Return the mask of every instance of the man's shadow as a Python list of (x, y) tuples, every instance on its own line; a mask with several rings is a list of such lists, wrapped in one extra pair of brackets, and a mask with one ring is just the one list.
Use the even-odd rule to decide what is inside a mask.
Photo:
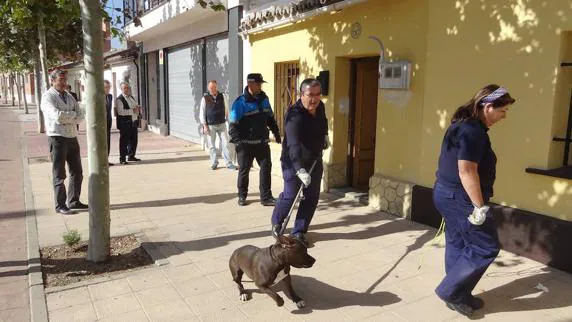
[[(511, 273), (516, 277), (513, 281), (498, 287), (475, 295), (485, 300), (485, 307), (481, 310), (475, 311), (471, 319), (484, 319), (488, 314), (506, 312), (548, 310), (558, 308), (570, 307), (572, 310), (572, 283), (568, 283), (562, 280), (567, 277), (557, 273), (548, 268), (543, 268), (539, 269), (529, 270)], [(540, 284), (549, 284), (548, 293), (535, 287)], [(485, 276), (495, 278), (496, 273), (490, 273)], [(572, 312), (570, 314), (567, 321), (572, 321)], [(520, 276), (525, 276), (527, 277), (517, 278)], [(506, 273), (502, 276), (508, 276)]]
[[(343, 307), (354, 306), (376, 306), (380, 307), (400, 302), (401, 300), (398, 296), (390, 292), (360, 293), (341, 289), (322, 282), (312, 277), (300, 276), (296, 276), (292, 275), (292, 284), (295, 291), (306, 303), (306, 307), (302, 309), (298, 309), (292, 312), (295, 314), (308, 314), (316, 310), (330, 310)], [(285, 284), (279, 281), (272, 288), (278, 292), (282, 292), (285, 296), (284, 288)], [(262, 293), (255, 288), (255, 290), (248, 290), (253, 293)], [(268, 295), (262, 294), (260, 296), (266, 296)]]

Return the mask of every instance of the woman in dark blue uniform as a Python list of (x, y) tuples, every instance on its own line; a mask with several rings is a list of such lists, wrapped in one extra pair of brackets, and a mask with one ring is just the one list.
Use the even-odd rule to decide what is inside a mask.
[(499, 251), (499, 243), (491, 212), (486, 204), (493, 195), (493, 185), (496, 175), (496, 159), (488, 134), (489, 127), (505, 118), (509, 106), (515, 102), (505, 88), (493, 84), (480, 89), (473, 98), (455, 111), (442, 143), (436, 181), (433, 192), (434, 204), (445, 220), (445, 235), (446, 239), (445, 262), (446, 276), (436, 289), (437, 295), (445, 302), (448, 307), (468, 316), (484, 305), (483, 301), (470, 294), (490, 264), (494, 261)]

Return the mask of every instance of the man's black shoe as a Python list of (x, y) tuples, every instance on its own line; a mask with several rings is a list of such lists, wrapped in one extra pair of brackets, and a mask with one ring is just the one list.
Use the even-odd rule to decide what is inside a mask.
[(271, 197), (261, 200), (261, 204), (264, 206), (274, 206), (276, 202), (275, 198)]
[(272, 233), (272, 238), (273, 236), (276, 240), (277, 239), (279, 238), (282, 227), (282, 225), (280, 224), (275, 224), (277, 225), (272, 225), (272, 229), (271, 227)]
[(129, 163), (127, 161), (123, 160), (119, 162), (121, 163), (119, 164), (126, 165)]
[(247, 204), (246, 201), (246, 197), (239, 197), (238, 200), (238, 205), (241, 206), (245, 206)]
[(70, 209), (76, 209), (78, 210), (87, 209), (89, 208), (88, 205), (84, 204), (80, 202), (74, 202), (75, 203), (71, 203), (69, 206)]
[(114, 163), (108, 162), (108, 166), (114, 166)]
[(466, 317), (471, 316), (474, 310), (470, 305), (463, 303), (457, 303), (457, 304), (445, 301), (446, 304), (449, 309), (454, 310), (463, 315), (468, 316)]
[(70, 215), (75, 214), (75, 212), (66, 207), (56, 208), (56, 213), (58, 213), (64, 215)]
[(128, 161), (136, 162), (141, 161), (141, 159), (134, 157), (130, 157), (129, 156)]
[(304, 233), (297, 233), (290, 236), (297, 240), (306, 247), (308, 248), (309, 246), (309, 244), (306, 238)]

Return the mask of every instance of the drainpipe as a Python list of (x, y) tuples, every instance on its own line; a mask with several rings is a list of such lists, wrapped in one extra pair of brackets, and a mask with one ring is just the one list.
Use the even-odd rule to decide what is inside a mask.
[(317, 8), (313, 10), (300, 14), (294, 14), (288, 18), (284, 19), (271, 23), (260, 26), (247, 30), (243, 31), (238, 34), (245, 38), (247, 35), (263, 31), (281, 26), (295, 22), (301, 20), (313, 17), (326, 12), (335, 11), (341, 10), (349, 6), (350, 6), (366, 2), (367, 0), (347, 0), (345, 1), (336, 3), (326, 6)]
[(140, 104), (140, 98), (141, 94), (140, 81), (139, 66), (137, 63), (137, 61), (138, 57), (134, 57), (136, 58), (133, 58), (133, 62), (136, 67), (137, 76), (137, 80), (138, 96), (138, 102), (136, 103)]

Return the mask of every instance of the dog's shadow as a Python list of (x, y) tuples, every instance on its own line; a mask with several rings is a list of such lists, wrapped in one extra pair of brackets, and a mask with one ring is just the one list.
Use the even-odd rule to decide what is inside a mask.
[[(315, 278), (302, 276), (292, 276), (292, 284), (296, 293), (306, 301), (306, 308), (291, 311), (295, 314), (308, 314), (315, 310), (328, 310), (350, 306), (384, 306), (402, 301), (398, 296), (390, 292), (362, 293), (340, 289), (317, 280)], [(285, 285), (281, 281), (271, 287), (276, 291), (286, 295), (283, 291)]]

